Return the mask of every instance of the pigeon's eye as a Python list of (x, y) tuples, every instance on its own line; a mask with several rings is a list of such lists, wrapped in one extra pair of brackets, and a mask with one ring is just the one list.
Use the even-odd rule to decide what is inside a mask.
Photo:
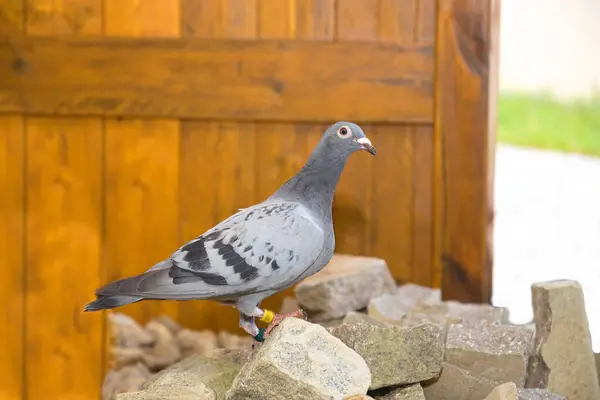
[(349, 127), (347, 126), (343, 126), (338, 129), (337, 134), (340, 138), (346, 138), (350, 137), (352, 133)]

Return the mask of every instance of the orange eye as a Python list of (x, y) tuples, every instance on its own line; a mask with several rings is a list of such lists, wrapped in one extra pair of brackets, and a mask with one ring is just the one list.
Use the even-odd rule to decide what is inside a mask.
[(338, 137), (343, 138), (347, 138), (351, 136), (352, 134), (351, 129), (347, 126), (343, 126), (339, 128), (337, 132)]

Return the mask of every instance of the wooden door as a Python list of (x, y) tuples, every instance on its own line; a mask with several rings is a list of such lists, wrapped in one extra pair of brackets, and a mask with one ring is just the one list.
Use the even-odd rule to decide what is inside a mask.
[[(0, 390), (1, 399), (97, 399), (106, 367), (107, 333), (103, 314), (82, 314), (82, 306), (93, 298), (93, 289), (108, 281), (140, 272), (240, 208), (261, 201), (300, 168), (327, 125), (343, 118), (360, 124), (378, 149), (376, 158), (361, 153), (351, 158), (336, 193), (334, 212), (338, 252), (385, 257), (396, 279), (444, 288), (444, 297), (488, 302), (491, 282), (490, 229), (493, 112), (495, 1), (455, 0), (3, 0), (0, 5), (0, 186), (3, 194), (0, 206), (0, 301), (5, 309), (0, 324)], [(141, 322), (164, 312), (189, 328), (237, 329), (236, 311), (206, 302), (146, 302), (121, 309)], [(281, 296), (275, 296), (264, 305), (276, 308)]]

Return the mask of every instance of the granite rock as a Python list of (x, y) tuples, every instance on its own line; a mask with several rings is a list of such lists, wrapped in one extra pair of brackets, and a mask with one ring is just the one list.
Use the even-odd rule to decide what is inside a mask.
[(477, 375), (448, 363), (444, 362), (441, 374), (437, 379), (424, 385), (424, 392), (427, 400), (470, 400), (483, 399), (494, 390), (494, 388), (502, 383), (494, 381), (488, 379)]
[(417, 383), (418, 384), (413, 384), (394, 389), (388, 393), (384, 395), (380, 396), (375, 396), (375, 400), (426, 400), (425, 394), (421, 385)]
[(402, 385), (420, 382), (437, 377), (440, 373), (444, 350), (443, 330), (438, 326), (431, 324), (424, 324), (419, 326), (408, 328), (400, 326), (389, 326), (360, 322), (355, 324), (344, 324), (328, 329), (331, 334), (339, 338), (349, 347), (363, 357), (369, 367), (372, 376), (370, 388), (371, 390), (394, 385)]
[(355, 352), (321, 326), (296, 318), (288, 318), (275, 328), (249, 361), (242, 368), (227, 395), (227, 400), (283, 400), (296, 399), (301, 400), (340, 399), (357, 394), (366, 394), (371, 381), (371, 374), (365, 361)]
[(371, 257), (363, 257), (335, 254), (329, 264), (319, 272), (296, 285), (295, 294), (299, 304), (307, 313), (311, 321), (319, 322), (343, 317), (350, 311), (354, 311), (366, 308), (371, 299), (386, 293), (395, 293), (396, 285), (384, 260)]
[(441, 290), (435, 289), (410, 283), (399, 286), (394, 294), (384, 294), (370, 300), (368, 307), (368, 315), (374, 318), (389, 323), (400, 323), (404, 316), (417, 305), (422, 304), (433, 304), (441, 302)]
[(531, 389), (518, 389), (518, 400), (567, 400), (567, 398), (561, 395), (552, 392), (547, 389), (535, 389), (529, 388)]
[(518, 400), (518, 396), (517, 387), (514, 382), (508, 382), (503, 384), (496, 387), (484, 400)]
[(469, 325), (457, 324), (449, 326), (446, 338), (445, 360), (449, 363), (494, 381), (507, 382), (513, 382), (519, 387), (523, 387), (526, 379), (528, 359), (532, 345), (534, 331), (526, 326), (496, 325), (482, 323)]
[(155, 338), (133, 319), (125, 314), (119, 313), (108, 313), (108, 319), (110, 326), (110, 331), (112, 336), (113, 346), (132, 348), (143, 346), (149, 346), (153, 344), (155, 340)]
[(529, 371), (527, 383), (527, 388), (547, 388), (551, 391), (570, 399), (585, 400), (600, 399), (600, 389), (591, 341), (582, 288), (578, 282), (569, 280), (556, 280), (532, 285), (532, 299), (536, 329), (534, 352), (529, 363)]

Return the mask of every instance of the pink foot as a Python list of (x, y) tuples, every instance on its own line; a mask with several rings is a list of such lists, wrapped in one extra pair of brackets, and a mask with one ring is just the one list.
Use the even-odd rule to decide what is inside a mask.
[(273, 320), (266, 329), (264, 335), (265, 338), (269, 335), (270, 331), (277, 326), (285, 319), (291, 317), (302, 317), (306, 321), (307, 317), (303, 310), (300, 309), (296, 310), (296, 311), (284, 314), (275, 314)]

